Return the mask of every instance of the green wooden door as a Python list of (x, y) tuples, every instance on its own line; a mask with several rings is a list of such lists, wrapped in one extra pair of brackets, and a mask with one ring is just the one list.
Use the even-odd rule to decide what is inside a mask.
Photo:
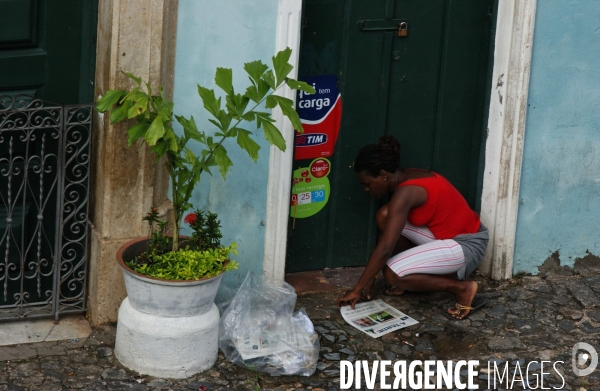
[(93, 101), (93, 93), (97, 8), (97, 0), (0, 0), (0, 93), (9, 95), (26, 94), (61, 104), (88, 103)]
[[(332, 162), (331, 195), (327, 206), (314, 216), (302, 219), (290, 219), (286, 272), (364, 265), (375, 245), (377, 234), (373, 217), (379, 202), (369, 198), (356, 179), (352, 167), (353, 161), (360, 148), (384, 134), (393, 134), (401, 142), (401, 166), (431, 169), (447, 177), (461, 192), (473, 208), (478, 209), (481, 179), (482, 140), (487, 99), (491, 33), (495, 12), (495, 0), (347, 0), (306, 0), (305, 4), (300, 59), (300, 77), (333, 74), (338, 76), (342, 99), (343, 114), (340, 132)], [(408, 33), (403, 38), (398, 36), (398, 23), (406, 23)], [(308, 162), (294, 161), (294, 168), (306, 166)]]

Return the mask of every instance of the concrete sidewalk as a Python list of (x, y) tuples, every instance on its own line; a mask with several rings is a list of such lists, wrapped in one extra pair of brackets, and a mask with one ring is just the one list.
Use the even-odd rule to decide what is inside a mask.
[[(530, 365), (530, 389), (541, 388), (532, 374), (545, 370), (544, 387), (571, 390), (600, 390), (600, 369), (587, 376), (579, 377), (574, 374), (571, 363), (573, 346), (579, 342), (585, 342), (600, 350), (600, 271), (595, 267), (572, 271), (557, 266), (536, 276), (517, 277), (509, 281), (495, 282), (476, 275), (480, 288), (478, 296), (487, 299), (487, 305), (464, 321), (449, 320), (441, 313), (455, 302), (450, 295), (440, 293), (426, 294), (407, 293), (400, 297), (389, 297), (382, 294), (385, 287), (381, 282), (375, 289), (375, 295), (419, 321), (418, 325), (374, 339), (345, 324), (334, 301), (355, 282), (360, 270), (347, 269), (323, 272), (318, 276), (289, 276), (288, 281), (316, 278), (321, 282), (308, 284), (316, 291), (298, 295), (297, 308), (304, 307), (319, 332), (321, 345), (320, 361), (316, 373), (310, 377), (274, 377), (240, 368), (226, 361), (221, 353), (214, 369), (185, 380), (157, 379), (138, 375), (121, 367), (113, 355), (115, 327), (95, 328), (89, 338), (70, 348), (56, 351), (57, 355), (33, 356), (25, 360), (0, 362), (0, 390), (200, 390), (247, 390), (270, 389), (293, 390), (336, 390), (340, 388), (339, 360), (366, 360), (370, 363), (380, 360), (480, 360), (479, 390), (488, 390), (487, 362), (494, 362), (499, 366), (508, 361), (513, 389), (522, 389), (518, 375), (512, 376), (518, 365), (524, 373), (528, 363), (538, 361)], [(11, 349), (31, 349), (31, 345), (19, 345)], [(565, 363), (555, 365), (560, 375), (551, 366), (559, 360)], [(497, 389), (507, 389), (505, 381)], [(540, 364), (542, 360), (552, 364)]]

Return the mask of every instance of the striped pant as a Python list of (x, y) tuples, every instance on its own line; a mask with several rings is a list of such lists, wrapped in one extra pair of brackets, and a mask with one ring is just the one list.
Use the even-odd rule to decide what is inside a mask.
[(437, 274), (442, 275), (455, 273), (466, 263), (461, 245), (451, 239), (442, 240), (436, 239), (431, 231), (425, 227), (418, 227), (407, 222), (401, 234), (418, 246), (397, 254), (390, 258), (387, 262), (387, 266), (394, 272), (401, 277), (411, 274)]

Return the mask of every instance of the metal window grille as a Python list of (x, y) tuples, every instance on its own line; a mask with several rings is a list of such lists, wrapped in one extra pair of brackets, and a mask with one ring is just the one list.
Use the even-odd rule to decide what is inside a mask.
[(90, 151), (93, 105), (57, 105), (24, 95), (13, 96), (1, 95), (0, 100), (0, 320), (43, 317), (54, 317), (57, 321), (61, 314), (81, 312), (86, 310), (88, 211), (89, 200)]

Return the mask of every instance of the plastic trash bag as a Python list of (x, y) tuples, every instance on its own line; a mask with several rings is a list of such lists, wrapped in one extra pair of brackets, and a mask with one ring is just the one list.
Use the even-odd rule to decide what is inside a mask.
[(296, 301), (296, 294), (293, 287), (284, 282), (273, 282), (249, 272), (237, 293), (221, 317), (219, 332), (219, 347), (227, 359), (241, 367), (274, 375), (295, 375), (310, 376), (315, 372), (319, 353), (319, 339), (310, 320), (303, 309), (293, 313)]

